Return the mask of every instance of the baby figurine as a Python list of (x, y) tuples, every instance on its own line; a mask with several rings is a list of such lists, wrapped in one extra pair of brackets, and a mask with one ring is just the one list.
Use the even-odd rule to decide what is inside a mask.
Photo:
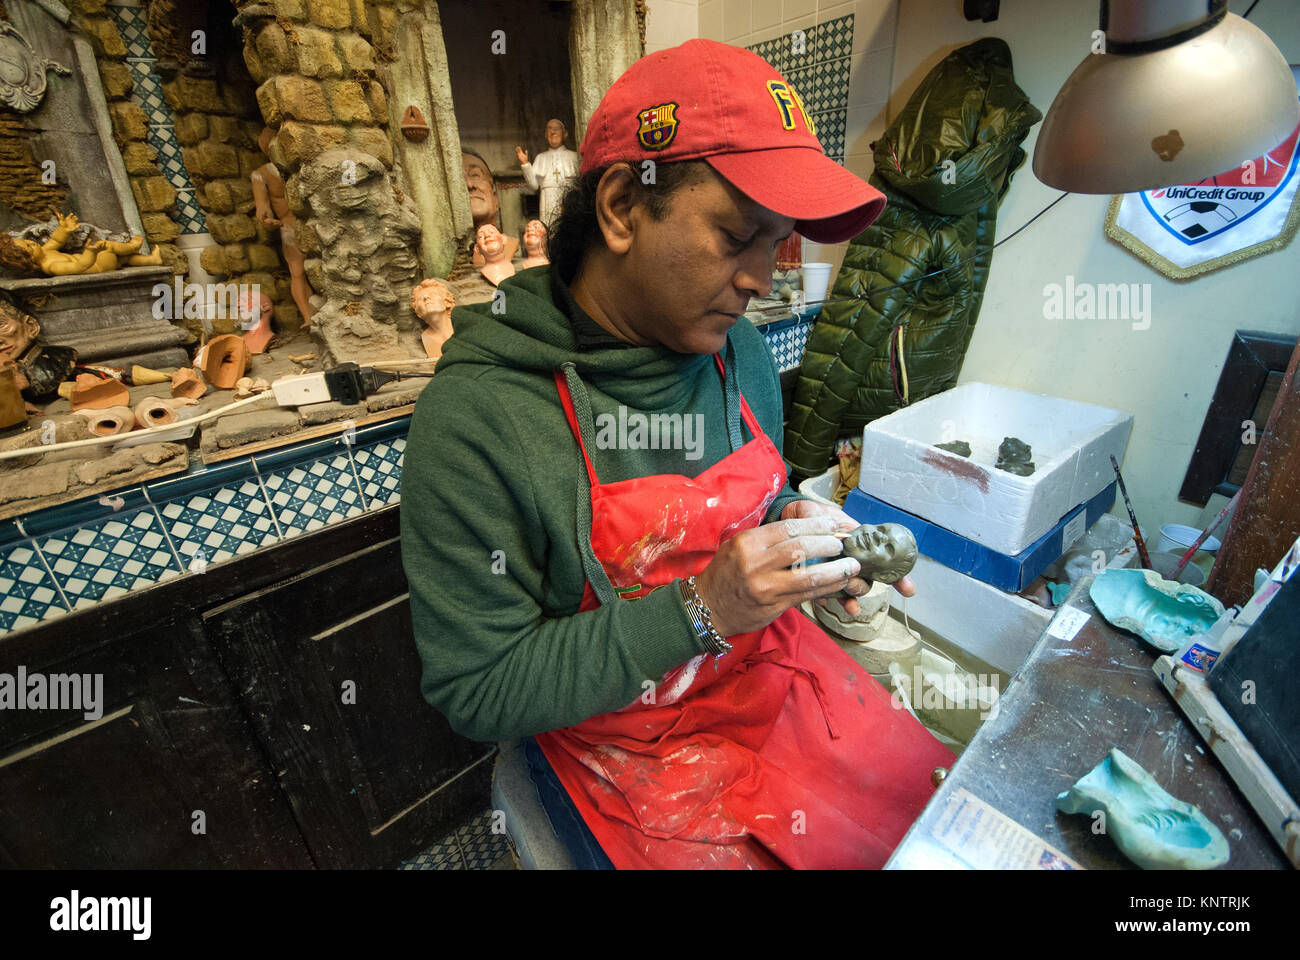
[(862, 568), (860, 576), (875, 581), (894, 584), (907, 575), (916, 563), (918, 552), (916, 541), (910, 530), (901, 524), (896, 523), (862, 524), (844, 539), (844, 554), (858, 560)]

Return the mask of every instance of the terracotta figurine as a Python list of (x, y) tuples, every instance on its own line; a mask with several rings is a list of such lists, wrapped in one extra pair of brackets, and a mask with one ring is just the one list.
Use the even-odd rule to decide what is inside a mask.
[(492, 224), (485, 224), (476, 231), (476, 249), (481, 251), (485, 260), (484, 266), (480, 268), (480, 273), (494, 286), (515, 273), (506, 244), (506, 238)]
[(241, 295), (238, 306), (241, 325), (245, 330), (243, 337), (250, 354), (260, 354), (265, 352), (274, 335), (271, 324), (272, 306), (270, 298), (264, 293), (259, 293), (255, 299), (250, 290), (247, 295)]
[(425, 327), (420, 337), (428, 358), (440, 358), (443, 345), (454, 331), (450, 318), (451, 311), (455, 304), (454, 292), (442, 281), (437, 279), (426, 279), (412, 290), (411, 307)]
[(581, 161), (580, 154), (563, 146), (568, 132), (562, 121), (553, 117), (546, 125), (546, 137), (549, 149), (538, 154), (534, 162), (530, 163), (527, 152), (520, 146), (516, 146), (516, 153), (526, 182), (531, 191), (540, 191), (540, 219), (548, 225), (555, 222), (561, 210), (563, 197), (578, 175)]
[[(313, 292), (306, 275), (304, 256), (297, 243), (296, 232), (299, 226), (287, 199), (284, 180), (275, 164), (269, 160), (250, 175), (255, 201), (255, 216), (269, 230), (280, 228), (282, 252), (290, 274), (292, 296), (303, 318), (303, 330), (309, 330), (311, 326), (312, 308), (310, 301)], [(267, 154), (276, 135), (273, 129), (265, 127), (259, 137), (258, 144), (263, 154)]]
[(844, 540), (844, 553), (857, 559), (862, 566), (861, 577), (888, 583), (895, 583), (908, 574), (915, 564), (918, 552), (915, 538), (907, 527), (897, 523), (862, 524)]
[[(485, 159), (469, 148), (462, 148), (462, 159), (476, 235), (479, 228), (489, 223), (500, 230), (500, 206), (493, 174)], [(517, 238), (506, 236), (507, 261), (514, 258), (520, 244)], [(472, 250), (472, 263), (481, 268), (485, 262), (476, 242)]]
[(526, 255), (521, 264), (521, 270), (550, 263), (547, 253), (547, 228), (541, 220), (529, 220), (523, 235), (523, 244)]
[(58, 225), (43, 243), (10, 234), (0, 234), (0, 263), (22, 273), (58, 276), (105, 273), (123, 266), (156, 266), (162, 263), (160, 250), (155, 249), (149, 255), (141, 255), (139, 251), (143, 243), (143, 237), (134, 237), (127, 241), (100, 239), (89, 241), (79, 253), (66, 253), (61, 248), (81, 225), (75, 214), (57, 214)]
[(70, 378), (77, 361), (77, 352), (74, 348), (48, 345), (40, 340), (40, 325), (36, 319), (6, 300), (0, 298), (0, 367), (14, 367), (15, 380), (24, 399), (30, 404), (52, 399), (56, 394), (60, 383)]

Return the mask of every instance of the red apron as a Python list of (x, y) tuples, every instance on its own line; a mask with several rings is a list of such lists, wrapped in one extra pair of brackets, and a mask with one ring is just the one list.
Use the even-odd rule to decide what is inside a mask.
[[(813, 622), (793, 608), (759, 631), (729, 637), (733, 650), (718, 659), (702, 653), (669, 672), (655, 688), (623, 708), (535, 738), (603, 850), (617, 868), (879, 868), (932, 796), (931, 770), (951, 766), (955, 757), (905, 711), (893, 708), (888, 693)], [(631, 600), (703, 570), (724, 540), (760, 524), (786, 478), (785, 463), (741, 396), (740, 411), (753, 439), (693, 479), (678, 475), (656, 475), (604, 485), (597, 480), (563, 373), (555, 378), (567, 419), (584, 455), (591, 487), (591, 547), (620, 598)], [(579, 611), (600, 605), (588, 582)]]

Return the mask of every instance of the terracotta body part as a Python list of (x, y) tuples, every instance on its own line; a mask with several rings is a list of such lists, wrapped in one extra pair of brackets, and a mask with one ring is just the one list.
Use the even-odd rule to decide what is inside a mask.
[(450, 317), (455, 301), (454, 293), (447, 284), (437, 279), (426, 279), (412, 290), (411, 306), (424, 327), (420, 337), (428, 358), (440, 358), (443, 344), (454, 332)]
[(171, 376), (167, 373), (138, 365), (134, 365), (131, 370), (131, 384), (136, 385), (143, 385), (168, 382)]
[(168, 398), (152, 397), (137, 403), (134, 409), (135, 424), (142, 428), (168, 425), (177, 422), (181, 417), (180, 411), (183, 407), (197, 405), (197, 400), (190, 398)]
[(539, 220), (530, 220), (526, 226), (523, 236), (523, 244), (525, 252), (525, 257), (522, 262), (521, 269), (525, 269), (550, 263), (547, 253), (547, 230), (545, 224)]
[(485, 262), (479, 272), (494, 286), (515, 273), (515, 269), (510, 260), (504, 236), (493, 226), (489, 224), (479, 228), (476, 234), (476, 248), (482, 252)]
[(190, 367), (182, 367), (173, 373), (171, 377), (171, 393), (174, 398), (187, 398), (196, 400), (202, 397), (207, 391), (207, 385), (198, 370)]
[(73, 411), (84, 409), (106, 409), (111, 407), (128, 406), (130, 402), (129, 391), (120, 381), (112, 377), (102, 378), (90, 373), (82, 373), (77, 376), (73, 387), (70, 401)]
[[(280, 229), (282, 252), (291, 277), (290, 287), (293, 299), (303, 318), (303, 329), (310, 329), (313, 312), (310, 300), (313, 292), (306, 275), (305, 258), (297, 242), (297, 232), (300, 226), (289, 206), (284, 180), (277, 166), (269, 161), (250, 174), (255, 204), (255, 217), (269, 230)], [(265, 127), (259, 137), (258, 144), (263, 154), (268, 154), (277, 133), (271, 127)]]
[(202, 349), (201, 369), (207, 382), (218, 389), (232, 389), (240, 378), (244, 376), (249, 362), (249, 351), (242, 338), (238, 336), (228, 334), (213, 338)]
[(273, 307), (271, 300), (266, 294), (260, 293), (257, 301), (252, 303), (240, 302), (241, 325), (246, 329), (243, 338), (250, 354), (260, 354), (265, 352), (269, 343), (274, 337), (271, 322)]

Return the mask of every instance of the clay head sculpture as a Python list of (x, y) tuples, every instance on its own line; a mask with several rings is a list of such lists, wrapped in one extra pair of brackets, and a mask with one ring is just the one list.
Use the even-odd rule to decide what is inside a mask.
[(0, 366), (15, 366), (14, 377), (23, 398), (30, 403), (43, 401), (54, 396), (60, 383), (70, 378), (77, 361), (77, 352), (74, 348), (48, 345), (41, 341), (39, 322), (14, 304), (0, 297)]
[(538, 219), (528, 221), (523, 236), (523, 244), (526, 255), (522, 264), (524, 269), (549, 263), (549, 259), (546, 252), (547, 232), (545, 224)]
[(495, 286), (516, 272), (510, 260), (506, 239), (494, 225), (484, 224), (476, 231), (476, 248), (482, 253), (485, 263), (479, 272)]
[(1005, 437), (998, 449), (998, 457), (994, 467), (1021, 476), (1028, 476), (1035, 472), (1035, 466), (1032, 460), (1032, 451), (1030, 445), (1014, 437)]
[(454, 331), (450, 319), (450, 313), (455, 304), (454, 292), (442, 281), (437, 279), (426, 279), (412, 290), (411, 307), (425, 327), (421, 337), (428, 358), (437, 358), (441, 356), (442, 346)]
[(39, 334), (40, 328), (35, 318), (25, 314), (16, 307), (6, 302), (0, 301), (0, 363), (7, 361), (17, 362), (28, 350)]
[(858, 560), (862, 567), (861, 576), (886, 583), (896, 583), (909, 573), (917, 560), (917, 545), (911, 532), (905, 526), (896, 523), (862, 524), (844, 540), (844, 554)]

